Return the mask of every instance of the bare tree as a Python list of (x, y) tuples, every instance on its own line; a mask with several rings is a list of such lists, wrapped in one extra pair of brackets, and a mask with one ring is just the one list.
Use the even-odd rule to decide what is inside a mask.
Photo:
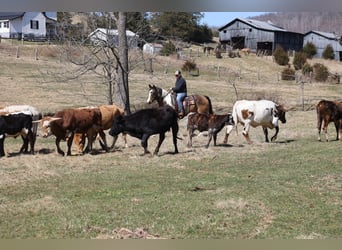
[[(81, 42), (77, 41), (68, 41), (63, 47), (63, 55), (65, 55), (68, 62), (78, 66), (76, 70), (72, 69), (68, 74), (63, 74), (63, 77), (73, 79), (89, 73), (92, 73), (102, 78), (102, 83), (106, 85), (107, 89), (106, 95), (107, 103), (111, 104), (115, 103), (124, 108), (126, 114), (130, 114), (129, 87), (128, 79), (129, 71), (129, 59), (128, 55), (129, 49), (128, 39), (126, 34), (127, 14), (124, 12), (115, 13), (109, 12), (95, 14), (101, 16), (102, 24), (107, 26), (99, 32), (102, 34), (94, 34), (86, 40)], [(117, 27), (117, 33), (112, 30)], [(137, 59), (132, 63), (137, 63)]]

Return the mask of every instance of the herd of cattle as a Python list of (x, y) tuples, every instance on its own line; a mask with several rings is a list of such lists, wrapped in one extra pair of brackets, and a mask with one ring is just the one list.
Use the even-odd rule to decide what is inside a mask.
[[(178, 153), (177, 141), (179, 138), (177, 134), (179, 129), (178, 123), (179, 117), (174, 108), (168, 105), (163, 105), (157, 108), (143, 109), (129, 115), (124, 115), (124, 110), (116, 105), (103, 105), (94, 107), (74, 108), (66, 109), (50, 114), (42, 115), (36, 108), (26, 105), (12, 105), (0, 109), (0, 157), (5, 156), (4, 143), (6, 136), (16, 137), (20, 135), (24, 141), (19, 153), (29, 153), (34, 154), (34, 148), (39, 125), (40, 127), (40, 135), (45, 138), (54, 134), (57, 151), (60, 155), (65, 155), (64, 151), (59, 147), (62, 140), (67, 142), (67, 155), (71, 155), (71, 147), (74, 142), (81, 153), (90, 152), (95, 138), (99, 137), (102, 148), (107, 151), (113, 148), (119, 135), (122, 134), (127, 148), (126, 134), (140, 139), (145, 154), (149, 153), (148, 148), (148, 140), (151, 135), (159, 134), (159, 140), (154, 155), (158, 154), (159, 149), (165, 138), (165, 133), (171, 129), (175, 153)], [(204, 146), (209, 147), (212, 137), (216, 146), (217, 134), (226, 126), (225, 138), (223, 142), (227, 143), (229, 134), (239, 123), (243, 125), (242, 133), (248, 143), (252, 143), (249, 134), (250, 126), (254, 127), (262, 126), (265, 137), (265, 141), (269, 143), (268, 134), (268, 129), (275, 129), (275, 134), (271, 137), (271, 141), (275, 141), (279, 130), (278, 122), (286, 123), (285, 115), (287, 111), (283, 106), (268, 100), (261, 100), (255, 101), (241, 100), (235, 102), (232, 112), (224, 115), (212, 114), (190, 113), (187, 117), (188, 147), (192, 147), (192, 139), (195, 130), (208, 131), (208, 143)], [(334, 122), (337, 135), (336, 140), (341, 138), (340, 133), (342, 118), (342, 102), (322, 100), (316, 105), (317, 116), (318, 140), (321, 140), (320, 135), (322, 128), (328, 142), (327, 129), (329, 122)], [(106, 136), (104, 131), (110, 129), (109, 134), (114, 137), (112, 146), (107, 145)], [(87, 138), (87, 147), (84, 146)]]

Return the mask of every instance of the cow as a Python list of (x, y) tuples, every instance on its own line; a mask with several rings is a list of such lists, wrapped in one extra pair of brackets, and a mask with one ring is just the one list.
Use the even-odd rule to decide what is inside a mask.
[(209, 136), (208, 142), (205, 147), (208, 148), (213, 137), (214, 141), (214, 146), (216, 146), (216, 143), (217, 135), (222, 129), (225, 125), (234, 125), (234, 122), (231, 114), (230, 113), (221, 115), (215, 114), (209, 114), (193, 113), (188, 116), (187, 126), (188, 136), (188, 141), (187, 145), (188, 147), (192, 147), (192, 141), (193, 133), (195, 130), (199, 130), (200, 132), (207, 131)]
[[(250, 145), (252, 142), (249, 136), (249, 130), (250, 126), (255, 127), (262, 126), (265, 137), (265, 142), (269, 142), (268, 135), (268, 128), (271, 129), (275, 128), (276, 132), (271, 139), (272, 142), (276, 140), (279, 131), (279, 127), (278, 123), (279, 119), (282, 123), (286, 123), (285, 115), (287, 111), (284, 106), (269, 100), (239, 100), (234, 103), (232, 114), (233, 118), (235, 122), (235, 128), (239, 122), (244, 126), (242, 133)], [(234, 126), (227, 126), (226, 134), (223, 143), (227, 143), (228, 137)]]
[[(117, 139), (117, 135), (116, 138), (115, 136), (113, 142), (109, 149), (107, 145), (106, 136), (103, 130), (107, 130), (111, 128), (113, 121), (116, 117), (120, 115), (124, 115), (124, 110), (120, 107), (116, 105), (102, 105), (93, 108), (99, 108), (101, 113), (101, 130), (98, 131), (99, 136), (102, 140), (99, 140), (101, 147), (107, 151), (110, 149), (114, 148)], [(76, 146), (79, 153), (83, 152), (83, 149), (85, 144), (85, 140), (86, 134), (79, 133), (75, 133), (74, 138), (74, 143)], [(123, 134), (123, 138), (125, 143), (126, 148), (127, 146), (127, 139), (125, 134)], [(97, 134), (96, 130), (91, 132), (94, 136), (95, 136), (93, 139), (94, 141)]]
[(323, 130), (325, 134), (326, 140), (327, 141), (329, 141), (327, 130), (328, 125), (330, 122), (334, 122), (335, 127), (336, 131), (336, 140), (337, 140), (341, 139), (341, 135), (342, 115), (342, 102), (338, 101), (321, 100), (317, 103), (316, 107), (317, 117), (318, 141), (321, 141), (321, 130)]
[(147, 148), (148, 148), (148, 140), (150, 136), (155, 134), (159, 134), (159, 140), (156, 148), (153, 155), (157, 155), (160, 147), (165, 138), (165, 133), (171, 129), (172, 130), (174, 149), (175, 147), (175, 153), (178, 153), (177, 142), (177, 134), (179, 129), (178, 122), (178, 115), (176, 111), (169, 105), (165, 105), (157, 108), (153, 108), (140, 110), (132, 114), (124, 116), (120, 115), (114, 121), (112, 127), (109, 132), (110, 135), (115, 136), (121, 133), (126, 133), (141, 140), (141, 144), (144, 149), (144, 155), (150, 153)]
[(87, 134), (88, 142), (87, 148), (87, 152), (92, 150), (92, 141), (94, 137), (93, 133), (98, 132), (101, 128), (101, 111), (97, 108), (93, 108), (75, 109), (69, 108), (71, 109), (66, 109), (56, 112), (54, 116), (45, 116), (40, 120), (35, 122), (41, 123), (41, 129), (42, 137), (46, 138), (51, 135), (55, 135), (56, 139), (55, 141), (58, 153), (64, 156), (65, 154), (63, 150), (62, 151), (59, 144), (61, 140), (67, 141), (68, 150), (67, 151), (67, 155), (71, 155), (71, 146), (73, 141), (73, 137), (75, 133), (83, 133)]
[[(34, 141), (32, 129), (32, 116), (28, 114), (20, 113), (12, 113), (14, 114), (2, 115), (0, 117), (0, 157), (5, 156), (4, 147), (4, 141), (7, 135), (13, 136), (15, 137), (20, 135), (30, 143), (30, 153), (34, 155)], [(25, 149), (25, 142), (20, 149), (20, 153), (25, 152), (26, 148)]]
[[(39, 110), (35, 107), (28, 105), (8, 105), (10, 106), (5, 106), (0, 109), (0, 115), (5, 115), (15, 113), (22, 113), (33, 116), (32, 117), (32, 121), (36, 121), (40, 119), (41, 119), (42, 115)], [(38, 125), (37, 123), (33, 123), (32, 127), (33, 139), (33, 143), (35, 143), (38, 129)], [(23, 137), (22, 135), (23, 143), (23, 152), (26, 153), (28, 152), (28, 146), (29, 144), (28, 137)]]

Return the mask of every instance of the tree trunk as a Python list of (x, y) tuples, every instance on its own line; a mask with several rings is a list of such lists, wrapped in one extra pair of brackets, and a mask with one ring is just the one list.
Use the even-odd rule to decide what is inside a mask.
[(129, 90), (128, 81), (128, 49), (126, 31), (126, 12), (119, 12), (118, 25), (118, 55), (119, 59), (118, 66), (118, 73), (117, 84), (115, 89), (114, 96), (116, 103), (124, 108), (126, 114), (130, 114)]

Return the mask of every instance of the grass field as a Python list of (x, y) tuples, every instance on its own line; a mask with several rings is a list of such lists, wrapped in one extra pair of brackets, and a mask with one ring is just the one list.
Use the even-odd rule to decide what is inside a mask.
[[(195, 60), (200, 69), (200, 76), (186, 76), (190, 93), (206, 94), (211, 97), (215, 113), (230, 112), (236, 96), (232, 83), (237, 88), (238, 98), (272, 98), (291, 108), (287, 115), (287, 124), (281, 124), (277, 142), (264, 144), (262, 128), (250, 129), (253, 145), (248, 145), (241, 134), (241, 127), (229, 137), (229, 144), (222, 146), (223, 132), (218, 137), (219, 146), (206, 148), (207, 136), (194, 137), (193, 148), (187, 148), (186, 119), (181, 120), (178, 145), (180, 153), (174, 156), (172, 142), (169, 132), (160, 150), (160, 155), (154, 157), (142, 156), (143, 150), (138, 139), (128, 137), (128, 149), (120, 138), (115, 152), (104, 153), (96, 141), (94, 154), (77, 155), (75, 151), (71, 157), (62, 157), (57, 155), (53, 138), (37, 138), (35, 155), (17, 155), (22, 139), (7, 138), (5, 142), (6, 156), (0, 159), (0, 238), (7, 239), (48, 239), (90, 238), (107, 239), (130, 238), (195, 239), (340, 239), (342, 235), (342, 195), (341, 142), (335, 140), (333, 125), (329, 127), (331, 142), (318, 142), (314, 104), (322, 98), (337, 99), (342, 95), (341, 85), (324, 83), (304, 83), (304, 97), (297, 82), (277, 81), (277, 74), (283, 69), (267, 57), (259, 58), (252, 55), (247, 57), (217, 59), (213, 57), (196, 56)], [(0, 105), (17, 104), (28, 104), (38, 107), (42, 112), (55, 111), (67, 107), (105, 104), (104, 88), (93, 75), (88, 75), (78, 79), (62, 82), (61, 76), (69, 74), (71, 66), (46, 52), (39, 54), (39, 60), (34, 60), (34, 45), (21, 48), (21, 56), (17, 59), (15, 46), (0, 44), (1, 61), (0, 78), (2, 90), (0, 94)], [(154, 74), (149, 74), (138, 68), (130, 73), (130, 89), (132, 110), (146, 106), (148, 84), (152, 83), (166, 88), (174, 85), (173, 72), (182, 65), (182, 61), (171, 58), (155, 58), (154, 62)], [(341, 62), (326, 62), (315, 59), (328, 65), (330, 71), (342, 73)], [(149, 139), (149, 147), (152, 151), (156, 145), (157, 136)]]

